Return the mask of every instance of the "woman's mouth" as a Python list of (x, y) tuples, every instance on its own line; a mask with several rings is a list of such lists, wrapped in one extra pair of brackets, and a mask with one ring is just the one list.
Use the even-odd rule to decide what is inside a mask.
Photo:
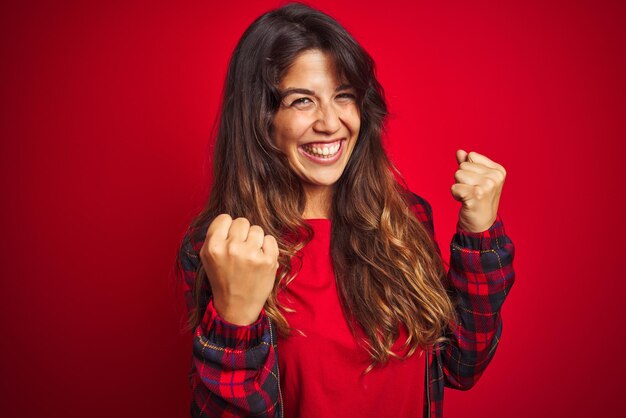
[(329, 164), (335, 162), (341, 155), (344, 147), (345, 139), (341, 139), (330, 143), (320, 143), (322, 142), (304, 144), (298, 147), (299, 151), (310, 160), (322, 164)]

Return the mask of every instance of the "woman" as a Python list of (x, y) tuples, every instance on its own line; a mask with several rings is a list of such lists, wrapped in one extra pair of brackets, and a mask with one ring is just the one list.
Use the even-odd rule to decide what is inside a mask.
[(427, 201), (403, 187), (381, 144), (386, 107), (382, 90), (375, 77), (373, 60), (333, 18), (301, 4), (291, 4), (262, 15), (248, 28), (237, 45), (229, 65), (214, 155), (214, 179), (207, 207), (195, 218), (182, 242), (178, 263), (194, 336), (191, 378), (193, 390), (192, 417), (272, 416), (301, 417), (351, 416), (442, 417), (443, 385), (466, 390), (476, 382), (494, 354), (501, 335), (500, 308), (513, 283), (513, 248), (497, 211), (506, 170), (482, 154), (457, 150), (458, 169), (451, 195), (462, 203), (452, 247), (450, 271), (447, 275), (434, 235), (431, 208)]

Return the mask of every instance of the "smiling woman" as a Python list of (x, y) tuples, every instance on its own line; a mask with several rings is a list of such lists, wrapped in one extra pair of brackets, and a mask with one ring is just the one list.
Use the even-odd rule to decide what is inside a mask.
[(307, 203), (303, 216), (307, 218), (330, 218), (332, 187), (338, 180), (344, 171), (357, 141), (360, 127), (360, 118), (355, 89), (338, 77), (332, 56), (318, 49), (304, 51), (299, 54), (279, 84), (282, 100), (272, 124), (272, 135), (276, 146), (287, 155), (291, 168), (302, 181)]
[(189, 312), (189, 328), (194, 332), (191, 415), (195, 417), (235, 416), (300, 417), (358, 416), (443, 417), (443, 385), (465, 390), (473, 386), (493, 357), (502, 334), (500, 308), (514, 281), (513, 247), (496, 212), (505, 174), (504, 167), (477, 153), (457, 152), (459, 167), (451, 194), (463, 204), (455, 237), (450, 272), (446, 272), (434, 235), (432, 209), (427, 201), (403, 186), (381, 143), (387, 109), (372, 58), (335, 19), (301, 4), (291, 4), (261, 15), (244, 33), (230, 60), (215, 146), (213, 183), (208, 204), (192, 222), (181, 244), (177, 265)]

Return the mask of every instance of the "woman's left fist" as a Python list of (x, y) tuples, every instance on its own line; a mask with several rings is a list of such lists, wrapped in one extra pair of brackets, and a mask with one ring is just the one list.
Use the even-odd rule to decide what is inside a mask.
[(452, 185), (451, 192), (455, 200), (460, 201), (462, 205), (459, 214), (458, 226), (463, 230), (471, 232), (481, 232), (487, 230), (495, 222), (500, 198), (506, 175), (506, 171), (503, 166), (493, 161), (485, 156), (473, 151), (468, 153), (460, 148), (456, 153), (456, 157), (459, 167), (454, 176), (456, 183)]

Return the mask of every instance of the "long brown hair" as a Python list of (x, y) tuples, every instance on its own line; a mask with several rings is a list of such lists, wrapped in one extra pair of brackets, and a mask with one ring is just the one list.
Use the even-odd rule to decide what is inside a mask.
[[(377, 363), (385, 363), (394, 354), (391, 349), (398, 336), (399, 326), (406, 326), (408, 357), (420, 346), (425, 347), (444, 340), (446, 328), (455, 318), (454, 306), (446, 289), (446, 274), (443, 262), (428, 231), (410, 209), (411, 193), (399, 183), (400, 175), (384, 152), (382, 140), (387, 109), (382, 88), (376, 78), (374, 61), (340, 24), (324, 13), (296, 3), (269, 12), (256, 19), (243, 35), (231, 58), (226, 79), (213, 157), (213, 180), (208, 203), (191, 224), (188, 234), (193, 243), (203, 242), (209, 224), (219, 214), (228, 212), (233, 218), (244, 217), (277, 239), (280, 253), (275, 285), (264, 309), (283, 335), (289, 334), (289, 327), (276, 296), (298, 273), (291, 270), (291, 260), (312, 238), (313, 230), (302, 218), (305, 202), (304, 190), (299, 179), (291, 169), (286, 156), (272, 142), (272, 121), (280, 103), (279, 82), (297, 55), (306, 50), (317, 49), (332, 55), (339, 71), (357, 91), (361, 120), (361, 129), (352, 155), (341, 177), (333, 187), (331, 247), (332, 260), (343, 311), (353, 332), (360, 327), (368, 339), (363, 343), (373, 359), (368, 371)], [(195, 307), (190, 314), (188, 326), (192, 329), (198, 325), (211, 295), (205, 271), (200, 263), (193, 292)]]

